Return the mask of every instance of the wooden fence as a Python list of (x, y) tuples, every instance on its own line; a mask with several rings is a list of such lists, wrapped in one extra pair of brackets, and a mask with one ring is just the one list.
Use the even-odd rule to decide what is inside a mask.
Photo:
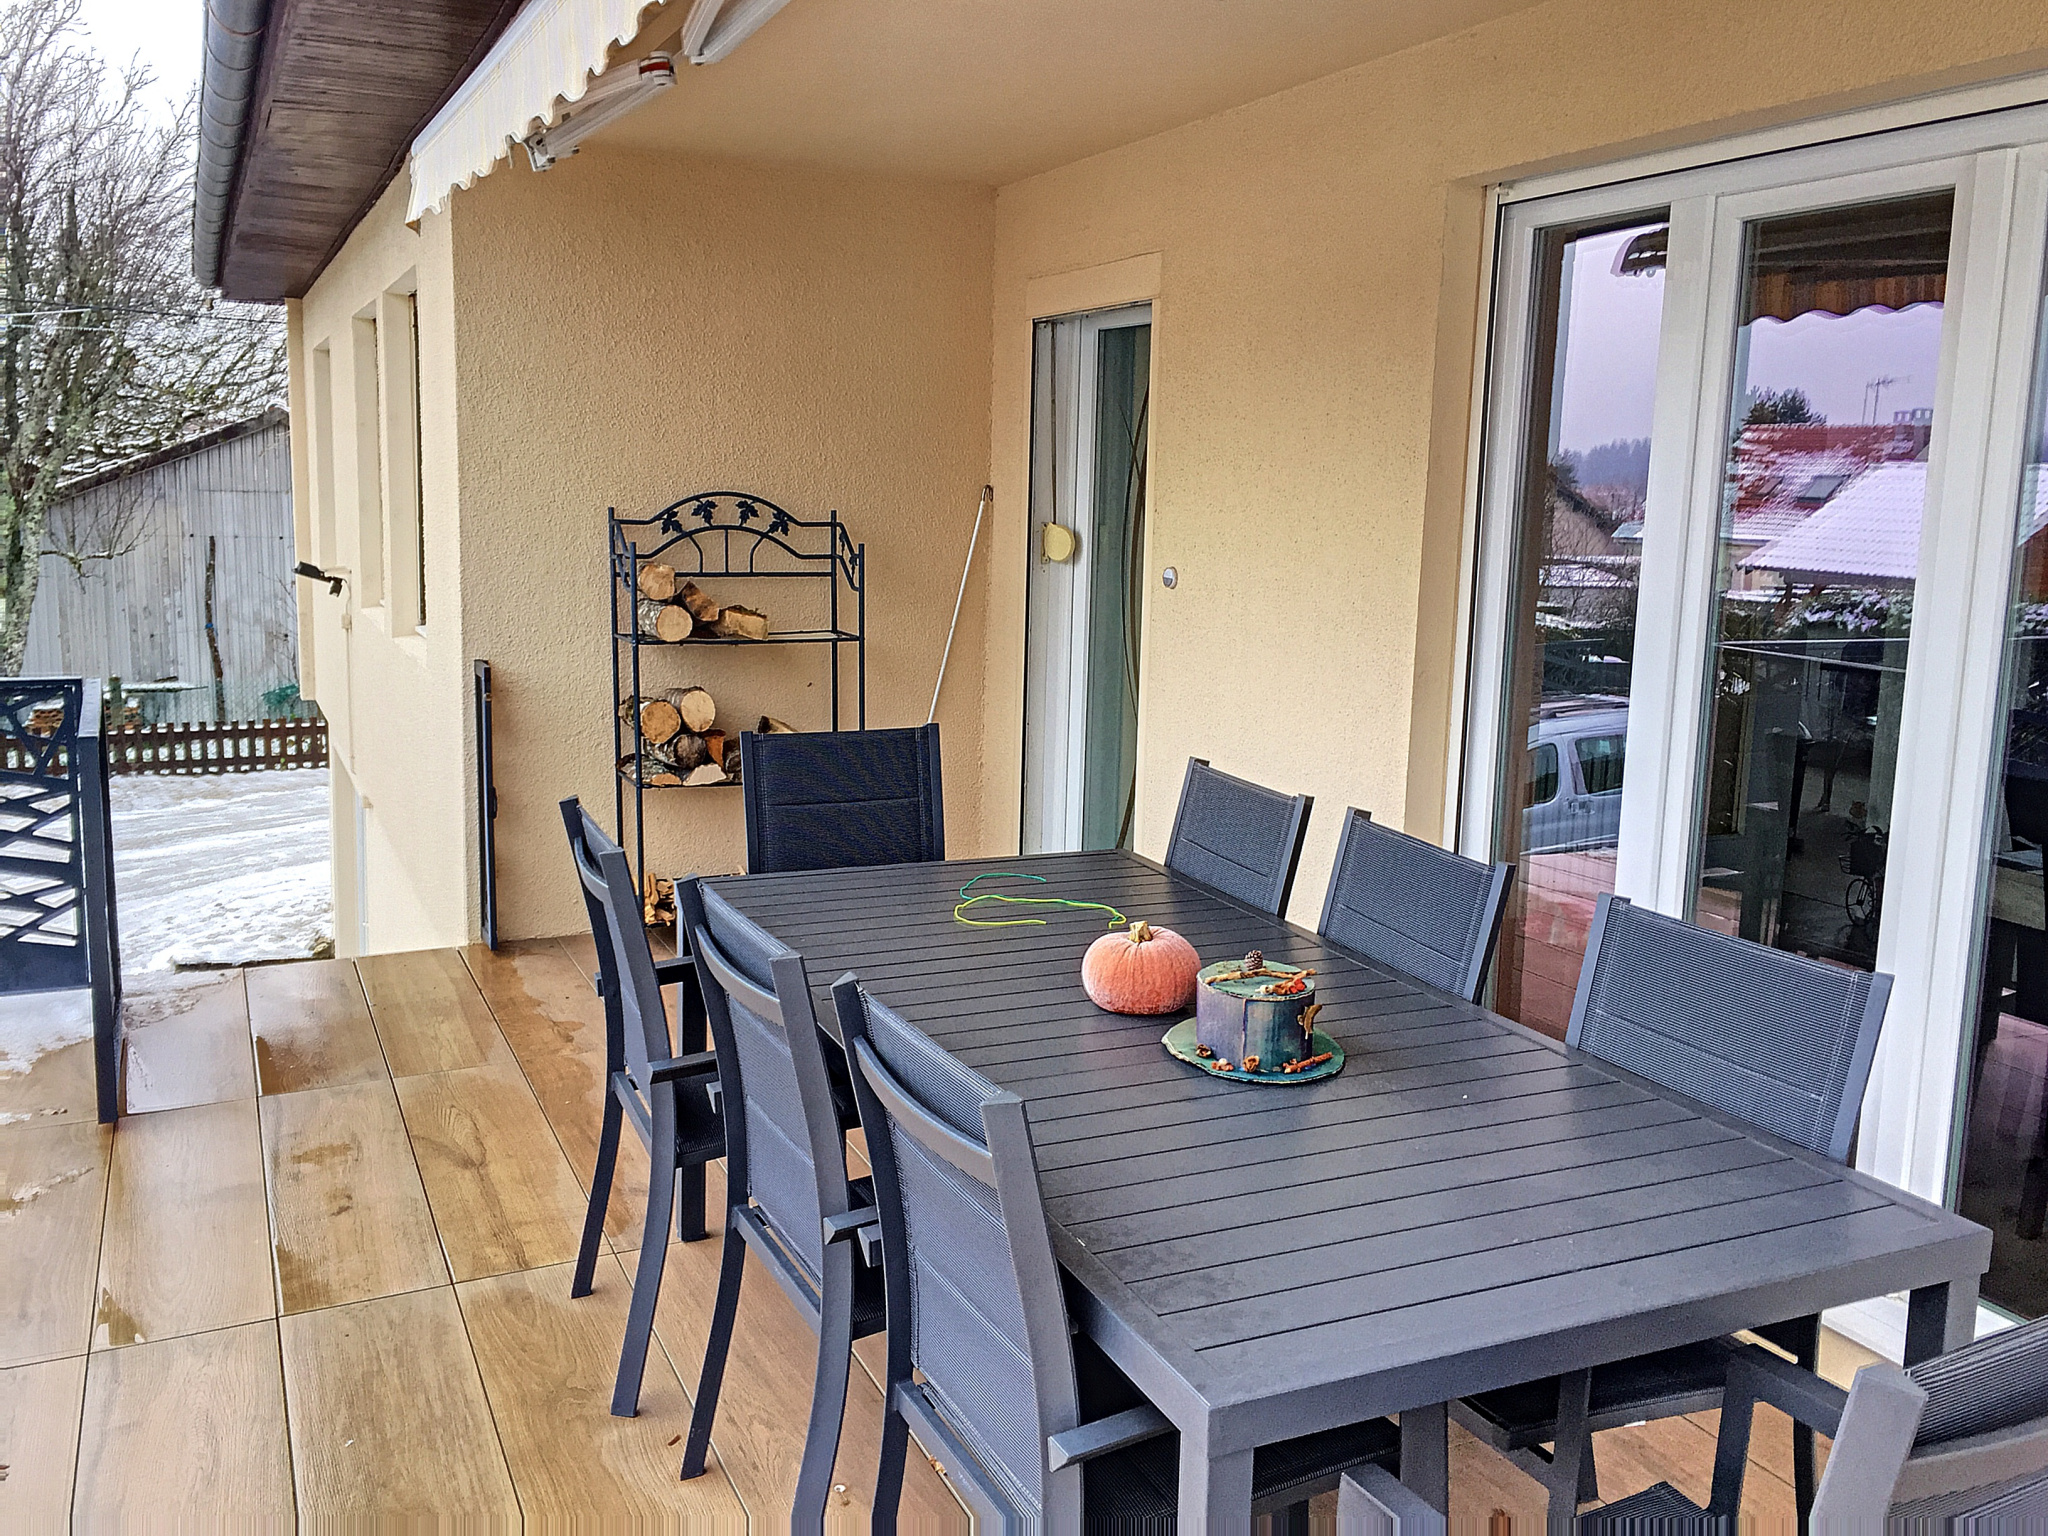
[(109, 770), (112, 774), (209, 774), (328, 766), (328, 727), (324, 718), (208, 724), (159, 724), (110, 731), (107, 735)]

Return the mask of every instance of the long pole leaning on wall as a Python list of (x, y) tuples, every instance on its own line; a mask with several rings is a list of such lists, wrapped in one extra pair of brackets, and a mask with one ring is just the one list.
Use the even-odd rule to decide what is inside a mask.
[(494, 951), (498, 948), (498, 917), (496, 896), (494, 823), (497, 813), (497, 798), (494, 785), (494, 758), (492, 728), (492, 683), (490, 662), (481, 659), (473, 661), (473, 681), (476, 739), (480, 891), (482, 937), (487, 947)]
[(985, 485), (982, 490), (953, 612), (940, 663), (931, 704), (926, 724), (931, 724), (934, 720), (966, 590), (985, 515), (993, 499), (992, 485)]

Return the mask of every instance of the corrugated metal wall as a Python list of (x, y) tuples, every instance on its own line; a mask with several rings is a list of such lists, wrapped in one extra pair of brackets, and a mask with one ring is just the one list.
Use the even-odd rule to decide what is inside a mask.
[(82, 577), (58, 556), (45, 555), (27, 642), (26, 673), (120, 677), (125, 685), (175, 679), (198, 687), (136, 698), (146, 720), (203, 722), (214, 719), (213, 670), (205, 632), (205, 581), (209, 537), (215, 540), (215, 610), (229, 720), (263, 718), (263, 694), (298, 679), (289, 427), (279, 423), (85, 490), (52, 508), (52, 532), (128, 522), (136, 529), (134, 548), (110, 561), (89, 562)]

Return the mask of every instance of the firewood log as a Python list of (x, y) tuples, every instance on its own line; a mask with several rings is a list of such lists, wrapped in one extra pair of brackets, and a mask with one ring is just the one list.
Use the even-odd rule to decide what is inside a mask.
[(642, 702), (637, 713), (641, 736), (651, 744), (663, 744), (673, 739), (682, 728), (682, 716), (677, 706), (664, 698), (653, 698)]
[(714, 729), (703, 733), (702, 738), (704, 742), (708, 761), (722, 764), (726, 754), (726, 731)]
[(650, 774), (645, 781), (646, 787), (678, 787), (684, 783), (683, 777), (673, 772), (663, 771)]
[(796, 734), (796, 728), (774, 717), (763, 715), (756, 729), (758, 734)]
[(708, 625), (714, 623), (720, 615), (721, 607), (717, 600), (704, 593), (694, 582), (684, 581), (676, 592), (675, 599), (698, 621)]
[(673, 880), (650, 873), (646, 877), (643, 893), (644, 922), (650, 927), (673, 924), (676, 918), (676, 912)]
[(769, 633), (769, 622), (766, 615), (746, 607), (736, 605), (723, 608), (711, 627), (713, 635), (755, 641), (765, 640)]
[(667, 603), (674, 598), (677, 588), (676, 574), (672, 566), (658, 562), (649, 562), (638, 567), (637, 578), (640, 596), (658, 603)]
[(672, 643), (688, 639), (693, 631), (694, 625), (691, 614), (681, 606), (642, 598), (638, 601), (636, 610), (638, 630), (641, 635)]
[(661, 696), (678, 710), (683, 729), (701, 735), (713, 728), (716, 717), (716, 706), (712, 695), (700, 685), (689, 685), (682, 688), (670, 690)]
[(729, 780), (737, 782), (740, 778), (742, 770), (740, 748), (736, 741), (726, 747), (722, 765)]
[(711, 760), (703, 737), (687, 730), (681, 730), (663, 749), (675, 771), (685, 773)]
[(707, 762), (692, 770), (683, 781), (687, 786), (702, 786), (727, 783), (726, 773), (721, 766)]

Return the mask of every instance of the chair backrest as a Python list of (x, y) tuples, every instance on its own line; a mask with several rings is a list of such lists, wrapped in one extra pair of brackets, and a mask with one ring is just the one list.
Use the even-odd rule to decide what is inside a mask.
[(1644, 910), (1619, 897), (1599, 898), (1566, 1043), (1838, 1162), (1847, 1159), (1891, 985), (1890, 976), (1851, 970), (1779, 951)]
[(815, 1011), (803, 959), (694, 878), (677, 881), (678, 912), (696, 961), (719, 1067), (726, 1141), (728, 1203), (737, 1205), (750, 1199), (815, 1280), (824, 1272), (822, 1221), (852, 1208), (843, 1142), (817, 1028)]
[(1307, 795), (1289, 797), (1213, 769), (1205, 759), (1190, 759), (1165, 859), (1167, 867), (1270, 914), (1284, 913), (1297, 869), (1313, 799)]
[(749, 872), (764, 873), (944, 860), (943, 797), (938, 726), (934, 724), (914, 728), (841, 732), (742, 733), (740, 745)]
[(1318, 931), (1342, 947), (1468, 1000), (1477, 999), (1493, 956), (1513, 864), (1486, 865), (1372, 822), (1369, 813), (1349, 807)]
[(1046, 1439), (1078, 1423), (1078, 1398), (1067, 1318), (1021, 1101), (964, 1066), (847, 977), (834, 986), (834, 999), (865, 1127), (883, 1229), (892, 1376), (911, 1392), (910, 1367), (922, 1372), (924, 1398), (991, 1484), (1033, 1529), (1079, 1530), (1082, 1490), (1079, 1465), (1049, 1472)]
[(599, 962), (599, 983), (607, 1011), (608, 1032), (623, 1040), (623, 1065), (644, 1093), (649, 1085), (649, 1063), (673, 1056), (672, 1039), (643, 918), (642, 904), (625, 854), (580, 805), (575, 796), (560, 802), (573, 862), (591, 925)]
[(1977, 1531), (2039, 1530), (2048, 1519), (2048, 1319), (2037, 1320), (1987, 1337), (1901, 1372), (1888, 1364), (1865, 1367), (1853, 1382), (1814, 1507), (1814, 1529), (1832, 1529), (1889, 1515), (1914, 1530)]

